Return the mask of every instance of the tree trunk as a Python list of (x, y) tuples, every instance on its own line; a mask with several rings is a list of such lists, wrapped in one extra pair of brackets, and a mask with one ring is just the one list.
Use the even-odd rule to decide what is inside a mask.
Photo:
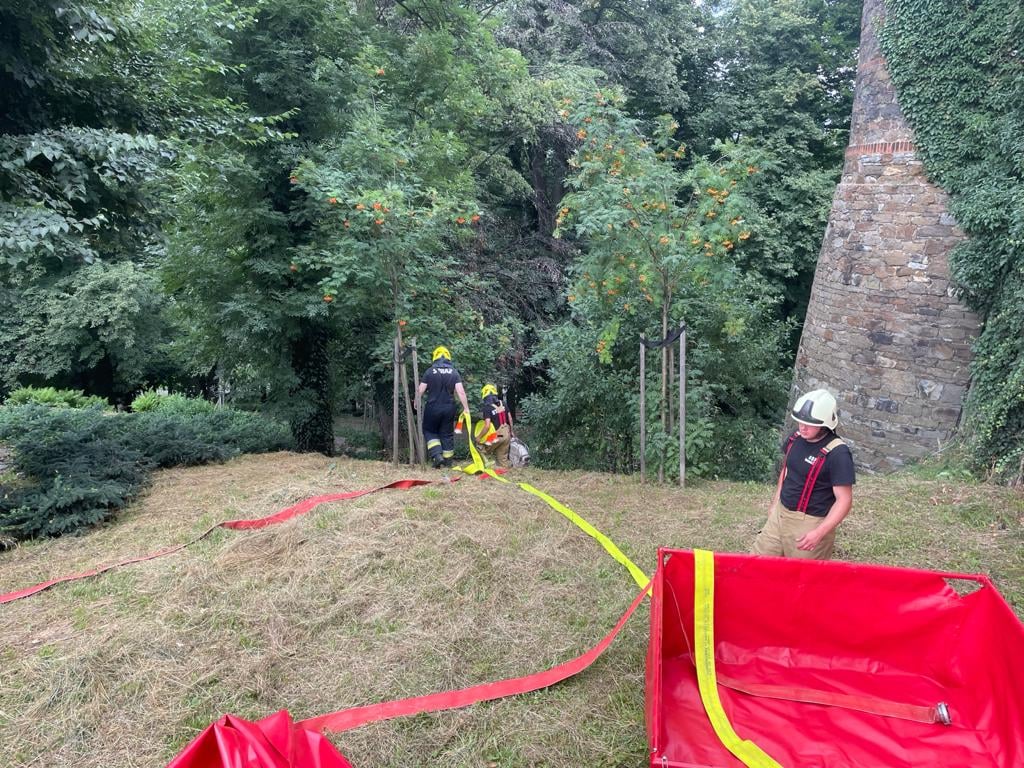
[(639, 452), (641, 483), (646, 483), (646, 357), (645, 336), (641, 333), (640, 340), (639, 357), (640, 361), (639, 366), (640, 372), (639, 415), (640, 437)]
[(570, 148), (571, 141), (557, 128), (542, 129), (538, 142), (529, 146), (526, 151), (524, 160), (529, 166), (528, 170), (534, 195), (533, 202), (537, 218), (537, 233), (551, 251), (558, 254), (566, 254), (568, 247), (565, 240), (553, 238), (555, 228), (558, 208), (565, 193), (564, 181), (568, 169), (568, 157), (573, 154), (574, 148)]
[(298, 451), (319, 452), (331, 456), (334, 448), (329, 362), (329, 347), (330, 333), (324, 325), (305, 321), (300, 328), (300, 336), (291, 343), (291, 364), (298, 381), (291, 393), (296, 402), (306, 407), (293, 417), (291, 428)]
[(419, 400), (419, 389), (420, 381), (419, 377), (417, 343), (416, 337), (412, 337), (411, 342), (412, 368), (414, 381), (413, 394), (413, 398), (417, 405), (414, 421), (413, 429), (415, 430), (416, 440), (417, 460), (424, 469), (426, 466), (426, 462), (425, 439), (422, 430), (422, 404)]
[(399, 462), (399, 444), (400, 436), (399, 401), (400, 397), (399, 380), (399, 342), (397, 336), (393, 340), (393, 372), (392, 409), (392, 463), (397, 466)]
[(552, 201), (549, 196), (548, 183), (544, 168), (546, 159), (544, 149), (539, 147), (530, 147), (529, 155), (531, 180), (534, 192), (534, 203), (538, 224), (538, 231), (546, 238), (550, 237), (555, 228), (555, 216), (554, 207), (558, 200)]

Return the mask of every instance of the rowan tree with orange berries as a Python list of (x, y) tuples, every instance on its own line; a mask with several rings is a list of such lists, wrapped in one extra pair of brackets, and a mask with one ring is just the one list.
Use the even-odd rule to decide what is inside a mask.
[[(763, 290), (738, 267), (744, 247), (756, 239), (762, 215), (745, 191), (758, 172), (759, 153), (746, 144), (717, 143), (714, 157), (691, 159), (674, 134), (679, 125), (669, 116), (656, 120), (649, 138), (638, 121), (625, 113), (621, 93), (602, 90), (581, 98), (565, 99), (558, 112), (575, 130), (580, 145), (570, 163), (575, 173), (568, 179), (573, 191), (564, 198), (557, 219), (559, 237), (573, 237), (580, 250), (570, 301), (578, 313), (601, 330), (594, 350), (603, 365), (613, 366), (615, 354), (634, 355), (636, 337), (619, 343), (625, 328), (659, 339), (683, 321), (707, 339), (734, 339), (744, 336), (749, 322), (765, 310)], [(669, 349), (662, 349), (660, 385), (652, 390), (660, 393), (660, 434), (651, 442), (663, 451), (667, 448), (666, 436), (672, 427), (667, 404), (670, 379)]]

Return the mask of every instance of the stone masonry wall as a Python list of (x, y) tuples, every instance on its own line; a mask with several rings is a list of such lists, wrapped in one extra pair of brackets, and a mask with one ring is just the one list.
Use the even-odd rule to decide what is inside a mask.
[(948, 212), (946, 195), (926, 179), (921, 162), (916, 158), (913, 137), (901, 111), (875, 35), (884, 17), (883, 0), (865, 0), (850, 141), (823, 242), (795, 367), (791, 405), (801, 392), (825, 387), (838, 397), (841, 435), (850, 443), (860, 468), (884, 472), (932, 452), (948, 439), (957, 425), (968, 381), (971, 346), (978, 329), (978, 319), (952, 297), (947, 254), (964, 236)]

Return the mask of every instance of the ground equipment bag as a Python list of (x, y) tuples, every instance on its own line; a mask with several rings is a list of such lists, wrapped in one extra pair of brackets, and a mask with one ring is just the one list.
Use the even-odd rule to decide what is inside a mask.
[(512, 467), (516, 468), (521, 467), (525, 467), (529, 463), (530, 455), (528, 447), (519, 437), (512, 436), (509, 446), (509, 461)]

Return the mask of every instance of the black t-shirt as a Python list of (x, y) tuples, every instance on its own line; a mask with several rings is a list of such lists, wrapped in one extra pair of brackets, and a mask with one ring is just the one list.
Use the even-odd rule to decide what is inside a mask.
[[(851, 450), (846, 444), (841, 444), (829, 452), (815, 483), (806, 511), (811, 516), (825, 517), (835, 501), (833, 486), (846, 486), (855, 484), (855, 473)], [(787, 472), (781, 490), (780, 501), (786, 509), (797, 510), (807, 477), (815, 463), (822, 458), (820, 451), (833, 439), (834, 434), (829, 433), (823, 438), (814, 442), (808, 442), (797, 434), (793, 438), (786, 462)], [(791, 439), (787, 436), (781, 445), (784, 452)]]
[(424, 373), (421, 379), (421, 383), (426, 383), (427, 407), (448, 406), (454, 404), (454, 394), (455, 386), (462, 381), (459, 373), (450, 362), (442, 358), (434, 362)]
[(493, 394), (489, 394), (483, 401), (481, 412), (481, 421), (490, 420), (492, 425), (495, 429), (508, 421), (507, 416), (507, 412), (501, 398)]

